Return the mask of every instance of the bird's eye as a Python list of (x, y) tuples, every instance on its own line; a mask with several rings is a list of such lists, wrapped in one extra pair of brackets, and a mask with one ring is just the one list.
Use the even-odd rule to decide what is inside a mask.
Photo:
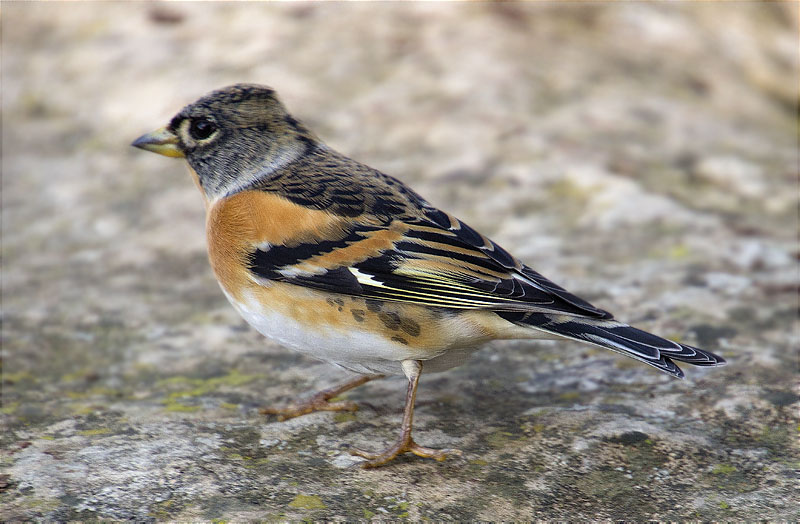
[(192, 138), (196, 140), (203, 140), (209, 138), (217, 129), (216, 125), (212, 122), (204, 118), (192, 119), (189, 129), (189, 133)]

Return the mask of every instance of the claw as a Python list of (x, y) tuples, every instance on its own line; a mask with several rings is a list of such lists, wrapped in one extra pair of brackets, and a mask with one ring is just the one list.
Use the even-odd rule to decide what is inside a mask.
[(365, 469), (378, 467), (386, 464), (407, 451), (424, 458), (431, 458), (439, 462), (443, 461), (450, 455), (460, 456), (462, 451), (455, 449), (434, 449), (421, 446), (409, 438), (407, 442), (399, 441), (382, 452), (378, 453), (374, 453), (355, 448), (349, 450), (349, 454), (369, 459), (360, 466)]

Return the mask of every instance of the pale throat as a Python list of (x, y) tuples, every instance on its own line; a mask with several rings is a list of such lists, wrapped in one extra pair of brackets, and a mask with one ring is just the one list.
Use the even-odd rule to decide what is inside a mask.
[(202, 187), (208, 207), (214, 204), (221, 199), (232, 195), (259, 182), (304, 156), (305, 149), (302, 143), (296, 143), (280, 148), (272, 154), (265, 157), (261, 163), (247, 167), (237, 174), (236, 178), (214, 187)]

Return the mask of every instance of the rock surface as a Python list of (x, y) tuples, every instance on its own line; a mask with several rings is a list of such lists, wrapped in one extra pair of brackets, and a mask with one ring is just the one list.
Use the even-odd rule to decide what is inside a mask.
[[(557, 5), (553, 4), (238, 4), (4, 3), (2, 21), (2, 218), (3, 296), (0, 520), (395, 520), (657, 519), (662, 520), (798, 520), (798, 296), (797, 3)], [(403, 379), (374, 382), (347, 395), (364, 406), (355, 414), (320, 413), (280, 423), (258, 414), (258, 407), (341, 381), (345, 374), (287, 351), (247, 328), (221, 295), (205, 260), (202, 204), (181, 163), (129, 148), (130, 140), (166, 122), (181, 106), (214, 88), (243, 80), (273, 85), (293, 112), (337, 149), (403, 179), (432, 201), (459, 216), (556, 281), (633, 324), (719, 352), (731, 363), (720, 369), (689, 369), (681, 382), (609, 352), (567, 342), (496, 342), (460, 369), (423, 377), (416, 418), (417, 440), (425, 445), (461, 448), (464, 456), (441, 463), (408, 457), (380, 470), (362, 471), (346, 446), (378, 449), (393, 439), (401, 418)]]

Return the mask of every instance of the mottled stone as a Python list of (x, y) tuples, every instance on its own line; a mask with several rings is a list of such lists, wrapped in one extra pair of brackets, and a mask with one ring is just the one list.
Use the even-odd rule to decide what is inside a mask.
[[(2, 406), (0, 408), (0, 521), (134, 520), (134, 521), (483, 520), (798, 521), (797, 3), (621, 3), (580, 6), (553, 3), (3, 3)], [(686, 368), (683, 382), (602, 349), (567, 342), (497, 342), (476, 353), (468, 364), (438, 375), (422, 375), (414, 436), (421, 445), (460, 448), (463, 456), (439, 463), (408, 456), (383, 469), (361, 471), (347, 448), (378, 449), (396, 439), (406, 382), (401, 377), (372, 382), (345, 395), (363, 408), (355, 413), (318, 413), (284, 422), (258, 415), (258, 408), (333, 384), (346, 376), (329, 366), (305, 358), (264, 339), (244, 324), (219, 292), (205, 257), (203, 204), (181, 163), (132, 149), (132, 139), (163, 124), (182, 106), (212, 89), (236, 82), (259, 82), (275, 87), (294, 114), (334, 147), (409, 183), (432, 202), (455, 214), (551, 278), (621, 318), (661, 334), (708, 347), (730, 360), (725, 369)], [(354, 318), (381, 313), (401, 339), (424, 330), (368, 301)], [(329, 307), (363, 307), (344, 300)]]

